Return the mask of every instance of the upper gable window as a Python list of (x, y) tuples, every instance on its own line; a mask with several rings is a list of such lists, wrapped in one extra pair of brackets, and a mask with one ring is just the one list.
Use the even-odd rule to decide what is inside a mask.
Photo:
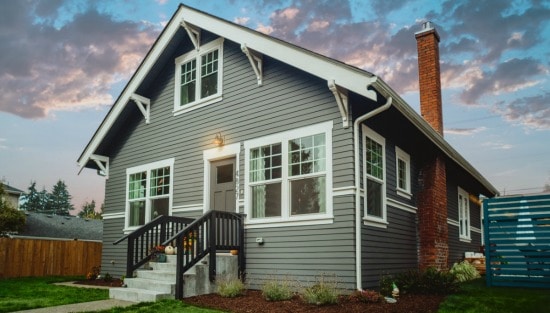
[(405, 152), (399, 148), (395, 146), (396, 158), (396, 166), (397, 188), (397, 194), (410, 199), (411, 198), (410, 171), (410, 156)]
[(222, 85), (223, 53), (223, 37), (202, 46), (197, 50), (193, 50), (175, 59), (175, 85), (174, 108), (174, 114), (180, 114), (222, 100)]

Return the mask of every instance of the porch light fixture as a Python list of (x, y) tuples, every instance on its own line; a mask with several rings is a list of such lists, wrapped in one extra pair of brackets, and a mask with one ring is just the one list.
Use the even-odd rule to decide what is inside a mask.
[(220, 131), (217, 135), (216, 133), (215, 140), (214, 138), (213, 142), (216, 146), (221, 147), (224, 145), (225, 137), (224, 135), (223, 137)]

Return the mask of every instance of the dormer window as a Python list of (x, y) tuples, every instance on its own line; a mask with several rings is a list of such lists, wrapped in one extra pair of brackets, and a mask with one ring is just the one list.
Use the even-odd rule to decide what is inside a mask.
[(222, 81), (223, 59), (223, 37), (202, 46), (175, 59), (175, 84), (174, 113), (179, 114), (193, 110), (222, 100)]

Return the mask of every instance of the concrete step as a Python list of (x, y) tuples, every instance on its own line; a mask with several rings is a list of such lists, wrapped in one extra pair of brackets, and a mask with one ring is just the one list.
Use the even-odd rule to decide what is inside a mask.
[(154, 291), (141, 289), (129, 288), (110, 288), (109, 291), (109, 296), (111, 299), (115, 299), (134, 302), (152, 302), (163, 299), (173, 299), (175, 296), (169, 293), (165, 293)]
[(136, 272), (136, 278), (141, 278), (155, 280), (171, 282), (175, 283), (176, 275), (175, 271), (168, 271), (146, 270), (139, 270), (137, 271)]
[(158, 280), (154, 279), (136, 278), (129, 278), (124, 281), (128, 288), (156, 291), (164, 293), (175, 294), (175, 282), (171, 282)]

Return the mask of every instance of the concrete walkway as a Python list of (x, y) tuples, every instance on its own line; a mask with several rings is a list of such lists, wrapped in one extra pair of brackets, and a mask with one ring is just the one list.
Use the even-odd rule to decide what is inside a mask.
[[(88, 302), (79, 303), (57, 306), (35, 309), (19, 311), (16, 312), (35, 313), (60, 313), (83, 312), (89, 312), (105, 310), (111, 309), (115, 307), (124, 307), (132, 305), (137, 304), (136, 302), (132, 302), (120, 300), (112, 299), (103, 300)], [(55, 285), (62, 285), (74, 287), (86, 288), (90, 288), (109, 289), (110, 287), (93, 286), (85, 285), (77, 285), (72, 282), (65, 282), (63, 283), (58, 283)]]

